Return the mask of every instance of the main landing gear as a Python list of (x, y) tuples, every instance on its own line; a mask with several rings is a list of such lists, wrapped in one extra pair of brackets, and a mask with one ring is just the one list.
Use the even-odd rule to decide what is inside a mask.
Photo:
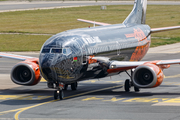
[[(71, 85), (71, 90), (77, 90), (78, 83), (77, 82), (69, 84)], [(68, 84), (66, 84), (65, 83), (64, 88), (63, 90), (67, 90), (68, 86)]]
[(126, 79), (125, 81), (124, 88), (126, 92), (129, 92), (131, 87), (134, 86), (134, 87), (134, 91), (137, 92), (141, 91), (139, 89), (139, 88), (133, 85), (132, 79), (133, 71), (132, 69), (131, 71), (131, 75), (126, 71), (125, 71), (127, 74), (131, 79), (130, 81), (130, 79)]

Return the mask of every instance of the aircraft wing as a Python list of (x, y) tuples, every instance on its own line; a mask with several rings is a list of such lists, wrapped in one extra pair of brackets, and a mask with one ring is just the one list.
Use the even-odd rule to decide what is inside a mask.
[(176, 64), (180, 64), (180, 59), (174, 59), (172, 60), (163, 60), (147, 61), (112, 61), (109, 66), (109, 71), (113, 70), (113, 69), (117, 71), (121, 71), (135, 68), (139, 66), (144, 64), (144, 65), (149, 63), (150, 64), (154, 64), (164, 69), (171, 67), (168, 65)]
[(88, 20), (80, 19), (76, 19), (79, 21), (88, 23), (101, 26), (112, 25), (107, 23), (97, 22)]
[(12, 54), (0, 52), (0, 57), (8, 58), (13, 59), (24, 61), (28, 59), (32, 59), (36, 57), (25, 56)]
[(151, 29), (151, 33), (162, 32), (163, 31), (167, 31), (171, 30), (180, 29), (180, 26), (170, 26), (172, 27), (167, 27), (157, 28), (153, 28)]

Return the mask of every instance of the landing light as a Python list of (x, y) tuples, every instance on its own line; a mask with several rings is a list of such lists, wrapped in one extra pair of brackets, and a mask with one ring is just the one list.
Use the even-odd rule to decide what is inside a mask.
[(113, 69), (116, 68), (116, 65), (111, 65), (112, 70)]

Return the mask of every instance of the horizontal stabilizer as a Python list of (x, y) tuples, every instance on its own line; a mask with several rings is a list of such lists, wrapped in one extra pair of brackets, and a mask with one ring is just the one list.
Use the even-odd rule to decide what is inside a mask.
[(80, 19), (76, 19), (79, 21), (88, 23), (101, 26), (112, 25), (107, 23), (97, 22), (88, 20)]
[(170, 26), (172, 27), (167, 27), (157, 28), (153, 28), (151, 29), (151, 33), (161, 32), (166, 31), (178, 29), (180, 29), (180, 26)]

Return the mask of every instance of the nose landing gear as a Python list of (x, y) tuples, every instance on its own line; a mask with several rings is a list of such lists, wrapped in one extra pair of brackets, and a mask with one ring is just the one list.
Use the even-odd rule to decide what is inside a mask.
[[(56, 89), (58, 89), (54, 91), (54, 98), (56, 101), (59, 97), (60, 100), (63, 100), (64, 96), (63, 90), (67, 90), (68, 84), (65, 84), (65, 85), (62, 83), (58, 84), (60, 83), (56, 83)], [(71, 84), (71, 88), (72, 90), (76, 90), (78, 85), (78, 83), (76, 82)]]
[(54, 98), (55, 100), (58, 99), (58, 96), (61, 101), (64, 97), (64, 95), (63, 91), (64, 85), (62, 84), (56, 84), (57, 91), (56, 89), (54, 92)]

